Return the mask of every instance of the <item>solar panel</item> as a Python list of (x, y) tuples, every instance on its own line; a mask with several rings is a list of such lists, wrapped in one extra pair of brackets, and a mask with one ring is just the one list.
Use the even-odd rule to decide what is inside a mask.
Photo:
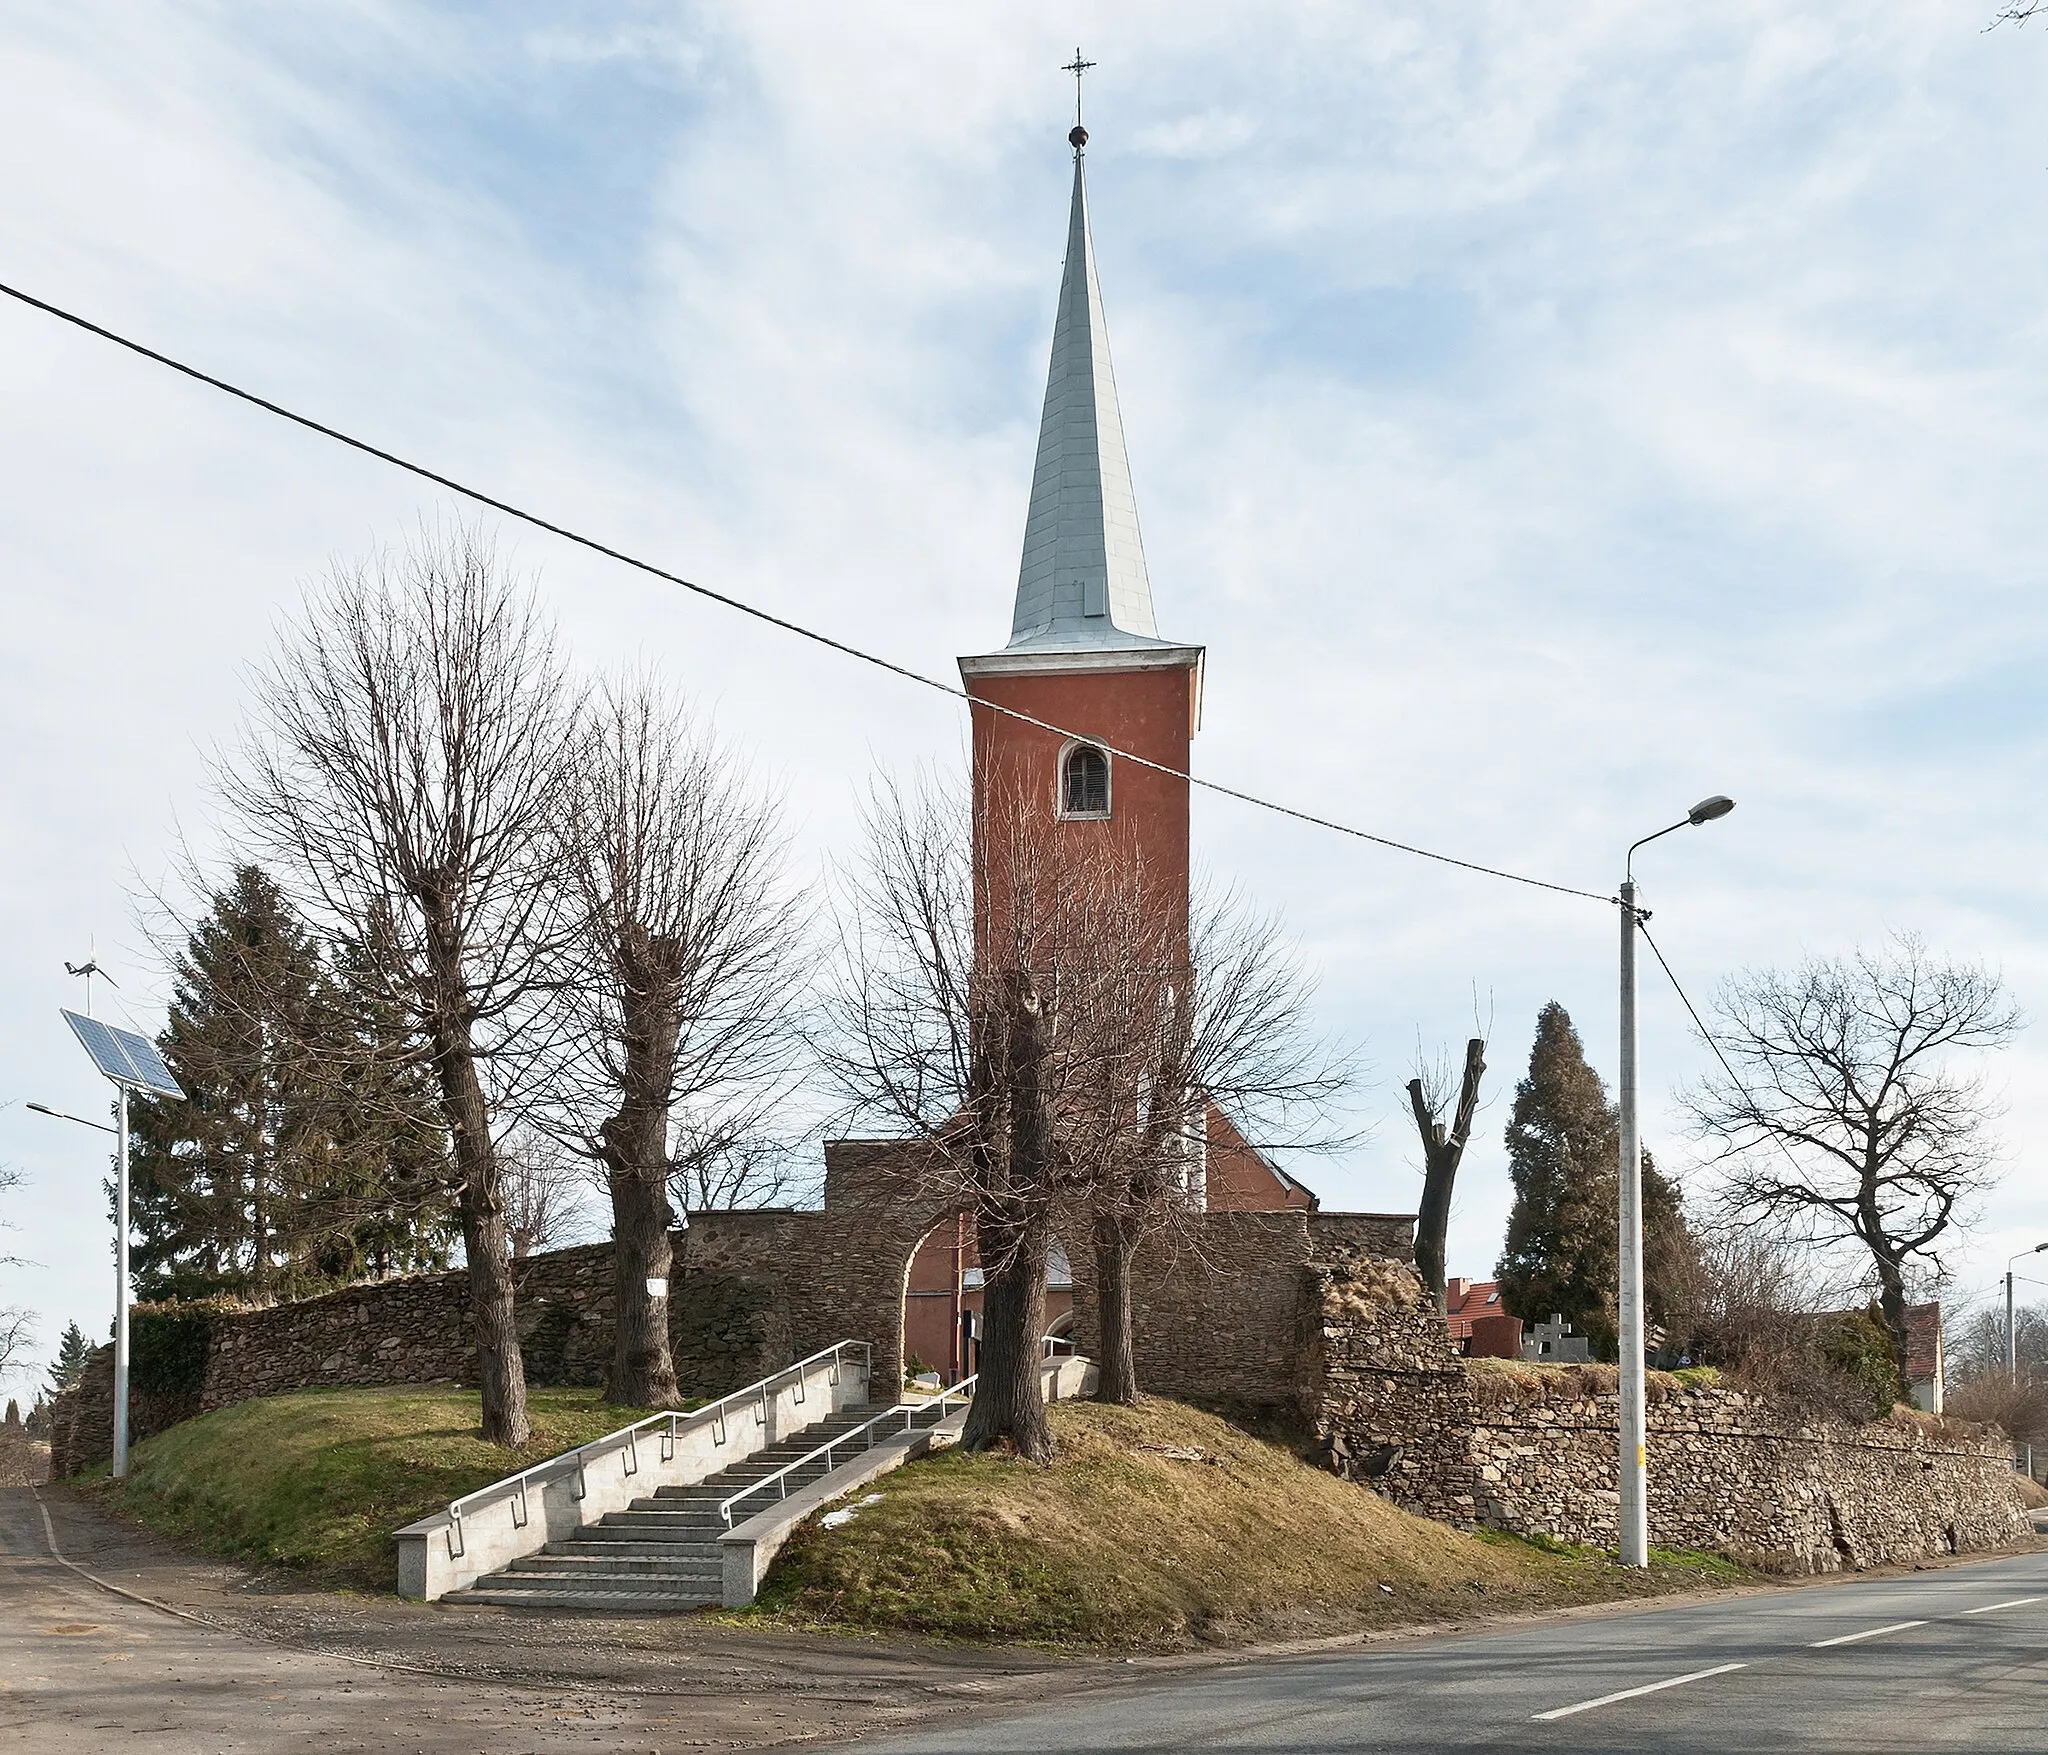
[(154, 1048), (144, 1037), (129, 1031), (115, 1029), (99, 1021), (67, 1010), (61, 1013), (102, 1074), (115, 1082), (154, 1094), (182, 1098), (185, 1094)]

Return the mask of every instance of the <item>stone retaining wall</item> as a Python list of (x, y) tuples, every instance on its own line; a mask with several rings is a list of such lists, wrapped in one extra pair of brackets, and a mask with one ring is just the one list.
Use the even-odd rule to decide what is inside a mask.
[[(1761, 1397), (1719, 1387), (1690, 1387), (1653, 1374), (1647, 1407), (1649, 1522), (1657, 1545), (1724, 1553), (1767, 1571), (1828, 1572), (2006, 1545), (2027, 1531), (2006, 1438), (1984, 1428), (1901, 1410), (1862, 1426), (1810, 1419)], [(1536, 1382), (1475, 1370), (1472, 1451), (1478, 1519), (1490, 1527), (1606, 1547), (1615, 1543), (1618, 1505), (1618, 1402), (1610, 1372), (1555, 1371)]]
[[(701, 1213), (676, 1238), (668, 1317), (679, 1386), (686, 1396), (718, 1396), (846, 1337), (872, 1342), (876, 1384), (900, 1380), (902, 1304), (910, 1261), (926, 1234), (958, 1212), (958, 1199), (919, 1178), (919, 1149), (901, 1142), (829, 1141), (825, 1211), (763, 1210)], [(1182, 1247), (1153, 1249), (1141, 1262), (1137, 1344), (1144, 1381), (1160, 1393), (1229, 1403), (1307, 1405), (1316, 1302), (1306, 1266), (1320, 1249), (1409, 1253), (1410, 1218), (1293, 1212), (1201, 1214)], [(154, 1398), (137, 1383), (130, 1428), (136, 1442), (193, 1413), (297, 1389), (475, 1382), (467, 1273), (460, 1271), (362, 1285), (298, 1303), (212, 1314), (203, 1374), (193, 1394)], [(530, 1385), (601, 1385), (607, 1374), (614, 1307), (609, 1243), (555, 1251), (515, 1263), (517, 1322)], [(111, 1356), (96, 1362), (81, 1388), (60, 1399), (60, 1474), (108, 1457), (111, 1447)], [(1093, 1264), (1082, 1234), (1063, 1231), (1075, 1272), (1083, 1352), (1093, 1331)]]
[[(1613, 1367), (1541, 1367), (1459, 1359), (1411, 1269), (1355, 1259), (1321, 1269), (1320, 1389), (1313, 1416), (1330, 1466), (1413, 1511), (1451, 1523), (1612, 1548), (1618, 1524), (1618, 1401)], [(1652, 1374), (1648, 1399), (1649, 1521), (1656, 1545), (1726, 1554), (1761, 1569), (1793, 1573), (1825, 1572), (2007, 1545), (2027, 1532), (2005, 1438), (1990, 1429), (1901, 1411), (1865, 1426), (1811, 1419), (1765, 1398)]]

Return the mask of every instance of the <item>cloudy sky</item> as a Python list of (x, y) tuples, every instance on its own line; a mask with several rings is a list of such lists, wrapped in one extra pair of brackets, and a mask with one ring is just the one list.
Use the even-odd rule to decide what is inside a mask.
[[(2011, 1171), (1955, 1265), (1967, 1296), (2048, 1231), (2048, 841), (2039, 681), (2048, 652), (2048, 32), (1984, 28), (1993, 0), (1863, 4), (1049, 5), (253, 6), (63, 0), (0, 19), (0, 279), (649, 558), (939, 676), (1007, 631), (1064, 232), (1072, 45), (1087, 48), (1095, 235), (1161, 631), (1211, 648), (1201, 772), (1379, 832), (1596, 890), (1613, 885), (1624, 845), (1719, 790), (1742, 808), (1644, 856), (1657, 933), (1687, 986), (1908, 930), (2001, 970), (2038, 1024), (1996, 1067)], [(111, 1302), (96, 1142), (21, 1108), (25, 1099), (96, 1114), (104, 1094), (55, 1014), (81, 997), (61, 966), (96, 947), (136, 1025), (161, 1023), (134, 896), (166, 873), (179, 835), (209, 842), (208, 753), (235, 730), (246, 668), (307, 580), (445, 505), (418, 484), (9, 304), (0, 310), (0, 734), (9, 753), (0, 787), (0, 1161), (25, 1173), (0, 1298), (104, 1333)], [(1452, 1271), (1489, 1270), (1508, 1202), (1500, 1128), (1539, 1005), (1561, 999), (1612, 1077), (1613, 909), (1458, 874), (1198, 796), (1199, 857), (1283, 913), (1320, 975), (1324, 1018), (1367, 1045), (1374, 1139), (1348, 1160), (1304, 1168), (1331, 1207), (1409, 1208), (1417, 1186), (1400, 1093), (1413, 1053), (1493, 1019), (1495, 1076), (1452, 1234)], [(807, 871), (844, 846), (871, 776), (962, 759), (954, 708), (533, 533), (506, 532), (585, 659), (654, 659), (786, 788)], [(1670, 1093), (1702, 1067), (1674, 997), (1645, 990), (1651, 1144), (1686, 1165)]]

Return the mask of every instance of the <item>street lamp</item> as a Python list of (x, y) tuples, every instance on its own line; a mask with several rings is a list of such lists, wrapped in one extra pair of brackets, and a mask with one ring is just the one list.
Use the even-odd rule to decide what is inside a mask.
[[(154, 1047), (145, 1037), (66, 1010), (61, 1014), (98, 1069), (117, 1088), (117, 1126), (104, 1130), (116, 1133), (116, 1290), (114, 1336), (114, 1395), (111, 1474), (118, 1481), (128, 1473), (129, 1427), (129, 1278), (130, 1214), (129, 1108), (131, 1091), (182, 1101), (185, 1094)], [(101, 1125), (38, 1104), (30, 1106), (40, 1113), (94, 1127)]]
[(2048, 1251), (2048, 1242), (2018, 1253), (2009, 1259), (2005, 1277), (2006, 1331), (2008, 1350), (2008, 1382), (2017, 1383), (2017, 1352), (2014, 1290), (2015, 1278), (2014, 1268), (2018, 1260), (2032, 1254)]
[(68, 1121), (100, 1131), (110, 1133), (117, 1133), (118, 1129), (111, 1125), (90, 1120), (34, 1102), (28, 1102), (25, 1106), (28, 1110), (54, 1118)]
[(1699, 825), (1724, 817), (1735, 808), (1733, 799), (1717, 794), (1695, 804), (1683, 819), (1630, 845), (1625, 861), (1625, 878), (1621, 887), (1619, 1134), (1619, 1554), (1623, 1566), (1648, 1566), (1644, 1312), (1642, 1282), (1641, 1151), (1639, 1125), (1639, 1047), (1637, 1013), (1636, 933), (1648, 913), (1637, 908), (1631, 861), (1636, 850), (1680, 828)]

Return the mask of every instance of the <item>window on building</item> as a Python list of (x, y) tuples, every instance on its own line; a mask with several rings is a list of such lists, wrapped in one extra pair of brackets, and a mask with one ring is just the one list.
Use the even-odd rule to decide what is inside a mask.
[(1061, 787), (1061, 813), (1070, 817), (1105, 817), (1109, 815), (1109, 764), (1107, 754), (1097, 746), (1078, 743), (1067, 752), (1062, 764)]

